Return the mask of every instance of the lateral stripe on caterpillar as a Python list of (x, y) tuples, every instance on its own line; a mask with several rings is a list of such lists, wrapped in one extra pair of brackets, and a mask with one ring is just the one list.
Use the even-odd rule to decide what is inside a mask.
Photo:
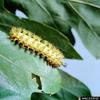
[(60, 50), (53, 45), (47, 41), (42, 39), (42, 38), (35, 34), (34, 34), (31, 32), (25, 29), (14, 27), (12, 27), (10, 33), (11, 33), (10, 38), (11, 40), (15, 42), (17, 41), (19, 45), (23, 46), (22, 47), (32, 51), (32, 52), (36, 52), (37, 54), (43, 56), (41, 57), (46, 58), (47, 63), (53, 67), (61, 67), (59, 66), (63, 65), (62, 59), (63, 61), (64, 56)]

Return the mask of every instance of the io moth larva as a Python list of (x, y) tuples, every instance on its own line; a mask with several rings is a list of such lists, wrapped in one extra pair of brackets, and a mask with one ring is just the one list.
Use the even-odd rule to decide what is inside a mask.
[(14, 27), (12, 27), (10, 32), (10, 36), (9, 36), (12, 41), (17, 42), (20, 46), (21, 44), (21, 47), (29, 50), (33, 52), (35, 52), (39, 55), (40, 55), (44, 58), (46, 59), (47, 63), (53, 67), (60, 67), (63, 63), (62, 61), (64, 57), (63, 53), (57, 48), (52, 44), (47, 41), (48, 40), (43, 40), (42, 38), (35, 34), (25, 29)]

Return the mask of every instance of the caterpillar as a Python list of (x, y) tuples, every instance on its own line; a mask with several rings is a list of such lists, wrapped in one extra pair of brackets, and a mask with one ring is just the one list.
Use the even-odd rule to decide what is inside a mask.
[(59, 66), (63, 65), (63, 61), (62, 61), (64, 57), (63, 53), (56, 47), (52, 44), (46, 40), (44, 40), (39, 36), (34, 33), (31, 32), (25, 29), (16, 27), (12, 27), (10, 31), (10, 35), (9, 37), (11, 41), (18, 43), (18, 46), (19, 44), (22, 48), (32, 51), (30, 52), (34, 52), (36, 53), (46, 60), (49, 65), (55, 68), (57, 67), (61, 67)]

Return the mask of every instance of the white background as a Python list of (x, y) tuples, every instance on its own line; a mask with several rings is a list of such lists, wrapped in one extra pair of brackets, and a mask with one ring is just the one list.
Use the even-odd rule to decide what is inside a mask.
[[(74, 48), (75, 48), (77, 52), (81, 55), (84, 60), (72, 60), (66, 59), (67, 66), (68, 67), (64, 68), (65, 67), (61, 68), (67, 72), (81, 81), (86, 84), (89, 88), (93, 96), (100, 96), (100, 60), (96, 60), (89, 52), (84, 46), (78, 35), (75, 30), (72, 29), (73, 33), (73, 35), (74, 35), (76, 39), (76, 43)], [(22, 17), (27, 18), (23, 13), (17, 10), (16, 13), (16, 15)]]

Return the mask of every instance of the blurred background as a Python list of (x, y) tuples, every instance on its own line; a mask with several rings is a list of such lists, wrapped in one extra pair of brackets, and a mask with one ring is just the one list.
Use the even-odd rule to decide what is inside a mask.
[[(66, 71), (68, 73), (78, 79), (82, 82), (86, 84), (90, 90), (93, 96), (100, 96), (100, 60), (95, 59), (90, 53), (84, 46), (78, 35), (78, 33), (73, 29), (72, 29), (74, 37), (75, 37), (76, 41), (76, 43), (74, 47), (77, 52), (82, 56), (83, 60), (74, 60), (66, 59), (65, 61), (67, 65), (67, 67), (62, 67), (62, 70)], [(21, 18), (24, 17), (22, 18), (27, 18), (27, 16), (20, 11), (18, 10), (17, 9), (16, 14), (17, 16)]]

